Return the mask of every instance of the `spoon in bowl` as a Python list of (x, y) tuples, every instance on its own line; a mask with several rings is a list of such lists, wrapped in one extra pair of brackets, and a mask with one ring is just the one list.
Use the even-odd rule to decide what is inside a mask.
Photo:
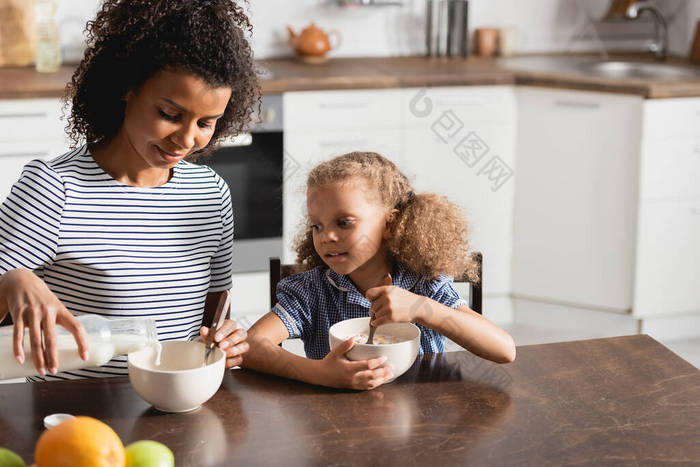
[[(373, 338), (377, 327), (370, 325), (368, 338), (365, 344), (373, 344)], [(384, 278), (381, 285), (384, 286), (391, 286), (393, 282), (391, 276), (388, 272), (387, 274)], [(370, 318), (370, 324), (371, 322), (371, 316)]]
[(230, 292), (227, 290), (221, 294), (210, 328), (209, 326), (209, 332), (204, 342), (205, 348), (204, 363), (206, 364), (211, 353), (215, 346), (214, 336), (221, 324), (221, 319), (230, 305)]

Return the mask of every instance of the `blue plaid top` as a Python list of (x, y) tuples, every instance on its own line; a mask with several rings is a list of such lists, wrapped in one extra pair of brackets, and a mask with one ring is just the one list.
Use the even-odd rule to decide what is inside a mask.
[[(325, 266), (320, 266), (311, 270), (285, 278), (279, 282), (276, 292), (278, 303), (271, 309), (282, 321), (287, 328), (290, 338), (302, 338), (307, 358), (322, 359), (330, 352), (328, 331), (332, 325), (343, 320), (369, 316), (371, 303), (359, 292), (348, 276), (338, 274)], [(453, 309), (468, 303), (458, 295), (453, 287), (451, 277), (443, 275), (434, 280), (421, 277), (415, 272), (396, 262), (392, 276), (393, 285), (430, 298)], [(422, 332), (419, 353), (439, 353), (444, 351), (444, 336), (431, 329), (416, 323)]]

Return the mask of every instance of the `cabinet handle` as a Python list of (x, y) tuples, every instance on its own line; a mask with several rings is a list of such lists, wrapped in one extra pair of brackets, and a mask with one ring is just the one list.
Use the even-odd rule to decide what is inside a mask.
[(38, 157), (36, 158), (46, 157), (49, 155), (48, 152), (17, 152), (13, 153), (0, 153), (0, 157)]
[(578, 101), (560, 100), (555, 101), (555, 106), (558, 107), (575, 108), (592, 110), (596, 110), (600, 108), (600, 104), (596, 102), (584, 102)]
[(48, 117), (48, 114), (44, 112), (39, 112), (35, 113), (12, 113), (0, 114), (0, 119), (6, 119), (27, 118), (34, 118), (39, 117), (44, 118)]

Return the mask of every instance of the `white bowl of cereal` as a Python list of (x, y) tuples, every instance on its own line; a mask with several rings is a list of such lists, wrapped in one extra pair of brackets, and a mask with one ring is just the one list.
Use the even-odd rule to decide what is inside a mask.
[(162, 341), (162, 354), (158, 355), (158, 348), (150, 346), (135, 352), (128, 354), (129, 380), (139, 396), (162, 412), (188, 412), (198, 408), (215, 394), (221, 385), (225, 370), (225, 353), (216, 346), (205, 365), (204, 361), (205, 345), (199, 341)]
[(373, 344), (365, 344), (369, 330), (369, 317), (342, 320), (329, 328), (329, 339), (331, 349), (350, 338), (354, 338), (356, 343), (346, 355), (348, 359), (355, 361), (371, 359), (383, 356), (387, 357), (386, 364), (393, 368), (394, 379), (407, 371), (413, 364), (417, 356), (420, 344), (420, 329), (412, 323), (389, 323), (378, 327), (375, 332)]

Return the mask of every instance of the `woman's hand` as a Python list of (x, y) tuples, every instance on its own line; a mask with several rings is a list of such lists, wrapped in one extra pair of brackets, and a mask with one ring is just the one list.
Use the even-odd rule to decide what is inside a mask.
[[(246, 341), (247, 337), (247, 333), (244, 329), (238, 328), (236, 322), (230, 319), (226, 319), (214, 336), (214, 341), (218, 346), (226, 355), (226, 368), (231, 368), (239, 365), (243, 362), (242, 355), (249, 350), (249, 345)], [(208, 336), (210, 329), (204, 326), (199, 330), (203, 339)]]
[(61, 325), (74, 335), (81, 358), (87, 361), (88, 351), (87, 336), (82, 325), (65, 307), (51, 291), (44, 282), (31, 271), (24, 269), (15, 269), (4, 274), (0, 283), (0, 295), (14, 323), (13, 344), (13, 352), (16, 359), (20, 364), (24, 363), (25, 357), (23, 348), (25, 328), (29, 328), (29, 336), (32, 361), (39, 374), (43, 376), (48, 372), (52, 374), (56, 374), (59, 364), (58, 357), (56, 324)]
[(325, 386), (363, 390), (373, 389), (389, 381), (393, 376), (393, 369), (389, 366), (385, 366), (386, 356), (368, 360), (352, 361), (344, 356), (354, 345), (353, 339), (348, 339), (331, 351), (324, 359), (319, 361), (320, 369), (321, 383)]
[(366, 290), (366, 298), (372, 303), (371, 308), (371, 324), (376, 327), (393, 322), (413, 322), (419, 320), (421, 312), (424, 312), (425, 297), (417, 295), (409, 291), (393, 285), (383, 285)]

